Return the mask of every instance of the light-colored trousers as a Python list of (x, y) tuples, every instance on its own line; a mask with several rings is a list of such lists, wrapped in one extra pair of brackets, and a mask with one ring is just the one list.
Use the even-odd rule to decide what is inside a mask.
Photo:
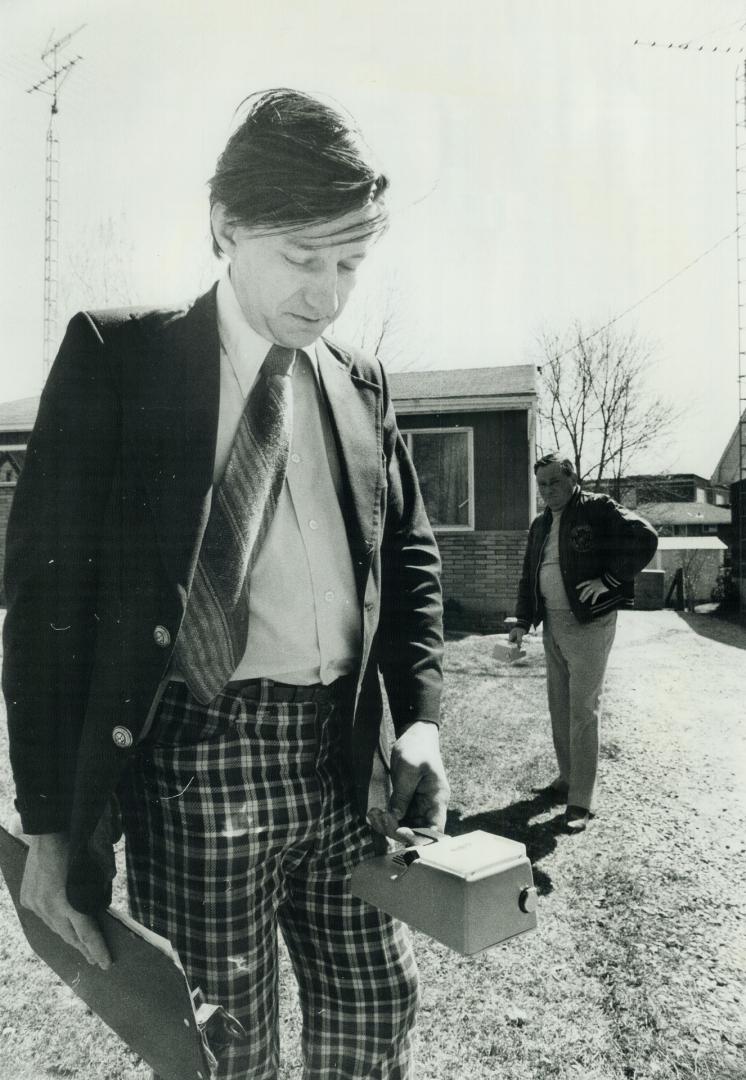
[(554, 785), (568, 785), (567, 804), (592, 809), (598, 767), (601, 694), (608, 658), (616, 630), (617, 612), (613, 611), (589, 623), (580, 623), (570, 610), (546, 612), (543, 624), (543, 639), (547, 668), (547, 691), (553, 738), (560, 774)]

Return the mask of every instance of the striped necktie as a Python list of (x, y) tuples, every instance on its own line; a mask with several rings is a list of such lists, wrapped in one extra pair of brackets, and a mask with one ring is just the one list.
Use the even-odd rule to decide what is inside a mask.
[(250, 573), (270, 525), (285, 478), (292, 433), (292, 372), (295, 350), (273, 345), (266, 357), (255, 384), (247, 400), (221, 480), (213, 492), (213, 499), (183, 623), (175, 646), (175, 660), (193, 695), (205, 705), (224, 688), (244, 654), (248, 628), (248, 594)]

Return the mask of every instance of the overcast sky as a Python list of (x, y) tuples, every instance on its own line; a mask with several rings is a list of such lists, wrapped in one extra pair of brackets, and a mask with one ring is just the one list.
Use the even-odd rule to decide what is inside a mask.
[[(191, 298), (220, 272), (210, 255), (205, 184), (228, 134), (234, 109), (249, 91), (286, 84), (332, 95), (354, 113), (392, 180), (392, 227), (362, 278), (358, 303), (340, 329), (349, 337), (366, 306), (394, 305), (396, 344), (391, 366), (452, 367), (512, 364), (536, 360), (536, 335), (544, 328), (562, 331), (577, 318), (591, 328), (626, 310), (735, 230), (734, 147), (734, 75), (746, 41), (744, 0), (381, 0), (364, 4), (350, 0), (146, 0), (0, 0), (0, 194), (2, 249), (0, 401), (36, 394), (42, 378), (45, 138), (50, 98), (24, 92), (47, 73), (39, 56), (52, 33), (56, 39), (86, 23), (60, 57), (83, 56), (62, 88), (57, 124), (61, 161), (59, 330), (77, 307), (127, 302), (153, 304)], [(642, 469), (711, 473), (738, 417), (736, 259), (733, 236), (618, 323), (656, 341), (658, 359), (649, 386), (688, 411), (670, 445), (638, 463)], [(641, 42), (693, 42), (689, 50), (633, 45)]]

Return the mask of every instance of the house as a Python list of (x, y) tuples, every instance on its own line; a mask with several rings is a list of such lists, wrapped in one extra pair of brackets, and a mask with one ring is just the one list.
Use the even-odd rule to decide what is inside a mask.
[(635, 510), (654, 526), (659, 535), (658, 549), (648, 569), (664, 570), (664, 597), (668, 591), (678, 569), (682, 571), (691, 589), (694, 602), (708, 602), (725, 566), (731, 532), (731, 509), (705, 502), (661, 502), (639, 504)]
[[(417, 467), (424, 500), (436, 534), (443, 562), (443, 581), (448, 625), (457, 629), (501, 630), (504, 617), (513, 612), (527, 534), (536, 497), (533, 472), (536, 399), (536, 368), (532, 365), (439, 371), (411, 371), (388, 375), (399, 425)], [(38, 398), (28, 398), (0, 405), (0, 557), (4, 560), (7, 519), (14, 489), (38, 407)]]
[(730, 564), (735, 595), (742, 617), (746, 618), (746, 477), (742, 474), (746, 467), (746, 409), (741, 415), (713, 473), (712, 480), (714, 484), (730, 485), (730, 501), (732, 509), (732, 532), (730, 544)]
[[(35, 421), (39, 402), (39, 397), (31, 397), (0, 405), (0, 567), (4, 565), (5, 553), (5, 539), (9, 513), (15, 487), (24, 462), (28, 437)], [(0, 579), (0, 603), (4, 602), (4, 591)]]
[[(746, 411), (744, 411), (731, 436), (716, 466), (711, 479), (711, 483), (728, 487), (741, 479), (741, 444), (742, 440), (746, 442)], [(746, 464), (746, 452), (743, 458)]]
[(642, 474), (599, 480), (594, 488), (609, 495), (631, 509), (635, 509), (641, 504), (684, 502), (699, 503), (708, 503), (718, 506), (729, 506), (729, 485), (691, 473), (677, 473), (673, 474)]
[[(659, 546), (654, 558), (646, 569), (664, 572), (661, 601), (667, 594), (677, 571), (682, 570), (697, 602), (708, 601), (728, 560), (731, 531), (730, 491), (728, 486), (692, 473), (633, 475), (599, 481), (597, 487), (648, 520), (659, 534)], [(638, 577), (638, 590), (642, 596), (646, 583)]]
[(504, 616), (513, 613), (528, 529), (536, 503), (533, 465), (535, 458), (536, 370), (533, 364), (512, 366), (390, 373), (389, 378), (399, 425), (415, 462), (427, 510), (437, 538), (443, 562), (443, 583), (447, 623), (451, 628), (490, 631), (501, 629)]

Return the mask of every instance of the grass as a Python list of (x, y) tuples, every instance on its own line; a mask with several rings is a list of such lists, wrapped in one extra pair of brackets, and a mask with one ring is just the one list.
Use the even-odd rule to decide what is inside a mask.
[[(650, 636), (653, 620), (634, 623), (630, 640), (618, 642), (610, 674), (603, 751), (603, 810), (582, 837), (569, 837), (561, 830), (560, 807), (548, 808), (530, 794), (530, 787), (553, 776), (541, 646), (532, 641), (528, 661), (508, 669), (490, 659), (491, 637), (467, 637), (448, 643), (443, 741), (453, 792), (448, 831), (486, 828), (526, 843), (540, 897), (538, 929), (469, 959), (414, 933), (424, 999), (419, 1026), (419, 1080), (745, 1080), (744, 1008), (745, 914), (739, 883), (743, 880), (745, 807), (736, 779), (723, 778), (734, 751), (708, 757), (709, 734), (696, 693), (705, 667), (717, 681), (720, 735), (740, 747), (736, 700), (746, 669), (746, 632), (735, 650), (716, 636), (698, 637), (672, 615)], [(0, 890), (0, 975), (4, 983), (0, 1028), (0, 1074), (4, 1080), (41, 1080), (65, 1076), (83, 1080), (144, 1080), (150, 1073), (29, 951), (19, 932), (5, 890)], [(297, 1001), (287, 959), (282, 957), (284, 1080), (299, 1076)], [(9, 777), (0, 748), (0, 817), (9, 805)], [(686, 755), (688, 746), (703, 769), (700, 794), (696, 795), (697, 774)], [(734, 792), (726, 815), (712, 793), (727, 790)], [(656, 711), (639, 707), (657, 693), (661, 695)], [(676, 727), (667, 730), (666, 701), (670, 701)], [(666, 650), (667, 662), (654, 660), (654, 649)], [(631, 798), (640, 813), (628, 814)]]

